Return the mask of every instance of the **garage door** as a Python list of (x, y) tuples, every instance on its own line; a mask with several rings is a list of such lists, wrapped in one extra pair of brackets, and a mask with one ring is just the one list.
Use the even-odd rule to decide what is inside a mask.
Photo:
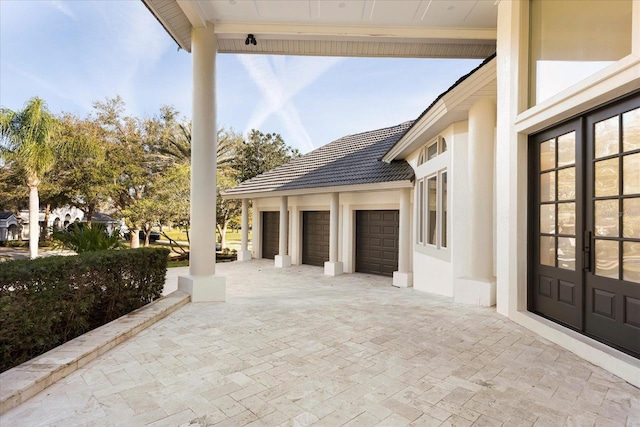
[(279, 251), (279, 212), (262, 212), (262, 258), (274, 259)]
[(303, 236), (302, 263), (317, 266), (323, 266), (325, 261), (329, 261), (329, 241), (330, 213), (327, 211), (309, 211), (303, 213)]
[(385, 210), (383, 211), (356, 211), (356, 271), (360, 272), (391, 276), (398, 270), (398, 245), (399, 223), (399, 210)]

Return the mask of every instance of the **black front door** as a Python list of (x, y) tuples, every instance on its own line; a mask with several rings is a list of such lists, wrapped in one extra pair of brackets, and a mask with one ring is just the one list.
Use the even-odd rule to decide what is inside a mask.
[(640, 96), (636, 95), (530, 137), (530, 244), (529, 309), (636, 356), (640, 355)]

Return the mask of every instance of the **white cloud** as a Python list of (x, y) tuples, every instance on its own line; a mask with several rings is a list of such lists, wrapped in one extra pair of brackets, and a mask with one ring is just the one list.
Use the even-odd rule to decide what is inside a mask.
[(316, 80), (330, 68), (342, 60), (342, 58), (320, 58), (300, 57), (288, 58), (280, 56), (271, 57), (255, 55), (239, 55), (238, 58), (262, 93), (263, 97), (259, 106), (254, 109), (245, 130), (258, 129), (268, 117), (275, 114), (281, 120), (289, 134), (294, 138), (294, 144), (304, 151), (312, 150), (314, 145), (300, 118), (298, 110), (291, 99)]

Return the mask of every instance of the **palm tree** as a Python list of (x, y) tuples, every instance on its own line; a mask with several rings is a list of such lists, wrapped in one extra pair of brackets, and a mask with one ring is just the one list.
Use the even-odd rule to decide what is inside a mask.
[(13, 111), (3, 108), (0, 113), (0, 157), (6, 162), (12, 164), (21, 171), (29, 188), (29, 240), (30, 258), (36, 258), (38, 253), (39, 225), (39, 204), (38, 187), (44, 175), (53, 168), (60, 149), (60, 143), (55, 139), (58, 128), (58, 121), (48, 110), (44, 101), (38, 97), (34, 97), (27, 102), (24, 109), (20, 111)]
[[(158, 149), (157, 158), (161, 161), (172, 166), (176, 163), (181, 164), (191, 164), (191, 123), (186, 124), (179, 124), (174, 134), (167, 139), (166, 144)], [(236, 146), (242, 139), (242, 135), (237, 134), (232, 130), (227, 131), (224, 127), (217, 131), (217, 150), (216, 161), (218, 169), (226, 169), (230, 167), (235, 155), (234, 151)]]

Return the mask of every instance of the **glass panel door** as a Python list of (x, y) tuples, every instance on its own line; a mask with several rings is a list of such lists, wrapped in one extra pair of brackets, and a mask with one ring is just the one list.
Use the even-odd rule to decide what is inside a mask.
[(582, 217), (578, 210), (581, 205), (581, 183), (577, 178), (581, 173), (582, 165), (575, 162), (583, 154), (577, 142), (580, 135), (580, 121), (575, 121), (532, 138), (530, 149), (531, 160), (535, 163), (530, 170), (535, 188), (530, 193), (532, 206), (536, 207), (530, 217), (530, 224), (536, 235), (532, 240), (534, 263), (534, 267), (531, 275), (533, 284), (530, 290), (530, 309), (577, 329), (582, 328), (582, 236), (576, 232), (582, 225), (577, 223)]
[(589, 156), (587, 160), (587, 231), (590, 235), (593, 247), (591, 255), (592, 267), (585, 271), (585, 332), (624, 350), (639, 354), (640, 350), (640, 105), (640, 98), (636, 97), (595, 113), (587, 117), (586, 125), (587, 149)]

